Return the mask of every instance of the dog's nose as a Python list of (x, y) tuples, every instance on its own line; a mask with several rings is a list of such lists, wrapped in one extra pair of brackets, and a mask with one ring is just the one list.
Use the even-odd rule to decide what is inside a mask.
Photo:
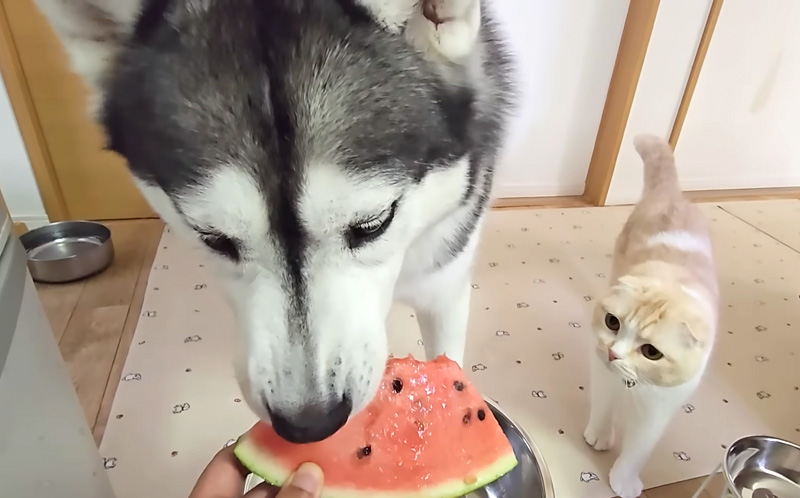
[(349, 396), (344, 395), (341, 400), (308, 405), (296, 414), (288, 415), (277, 411), (270, 410), (273, 428), (280, 437), (292, 443), (301, 444), (321, 441), (331, 436), (344, 426), (352, 411), (352, 402)]

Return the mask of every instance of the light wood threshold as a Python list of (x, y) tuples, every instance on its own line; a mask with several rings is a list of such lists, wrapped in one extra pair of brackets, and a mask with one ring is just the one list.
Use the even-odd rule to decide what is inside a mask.
[(554, 196), (550, 197), (518, 197), (498, 198), (493, 200), (491, 207), (495, 210), (520, 209), (535, 208), (559, 208), (582, 207), (592, 206), (581, 196)]
[(27, 225), (24, 223), (18, 222), (16, 222), (12, 224), (13, 233), (18, 237), (29, 231)]
[(630, 2), (617, 56), (592, 156), (587, 174), (584, 195), (585, 200), (594, 205), (602, 207), (605, 203), (636, 90), (660, 3), (659, 0), (636, 0)]
[(712, 0), (708, 16), (689, 75), (687, 82), (676, 116), (669, 139), (670, 144), (674, 150), (683, 127), (694, 92), (712, 39), (723, 4), (724, 0)]
[(20, 62), (6, 13), (4, 4), (0, 0), (0, 70), (12, 108), (14, 112), (46, 213), (51, 221), (62, 221), (70, 218), (45, 141), (38, 118), (33, 110), (33, 101), (29, 92), (25, 75)]

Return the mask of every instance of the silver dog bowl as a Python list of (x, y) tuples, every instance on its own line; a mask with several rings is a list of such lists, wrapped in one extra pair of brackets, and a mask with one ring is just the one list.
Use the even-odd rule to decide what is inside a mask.
[(766, 436), (748, 436), (738, 440), (729, 447), (726, 453), (723, 468), (724, 477), (728, 487), (736, 498), (789, 498), (800, 497), (800, 446), (777, 438)]
[[(512, 471), (494, 482), (467, 495), (462, 498), (554, 498), (554, 488), (549, 471), (538, 449), (525, 431), (515, 423), (498, 407), (492, 401), (486, 401), (512, 446), (519, 463)], [(244, 491), (249, 491), (263, 481), (252, 473), (247, 479)]]
[(20, 239), (27, 252), (28, 267), (32, 277), (36, 282), (61, 283), (81, 279), (98, 273), (106, 269), (113, 262), (114, 252), (110, 230), (102, 224), (86, 221), (68, 221), (49, 224), (23, 234)]

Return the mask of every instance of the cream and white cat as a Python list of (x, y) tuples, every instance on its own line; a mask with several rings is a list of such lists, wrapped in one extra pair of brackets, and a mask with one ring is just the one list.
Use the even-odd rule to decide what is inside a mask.
[(620, 452), (610, 472), (610, 486), (622, 498), (637, 498), (643, 491), (640, 472), (674, 415), (700, 383), (713, 346), (718, 320), (718, 283), (706, 219), (699, 209), (685, 198), (680, 189), (672, 150), (666, 140), (650, 135), (640, 135), (634, 138), (634, 146), (644, 162), (644, 187), (641, 198), (618, 237), (615, 247), (610, 289), (595, 308), (592, 322), (597, 341), (591, 355), (590, 414), (584, 437), (591, 446), (600, 451), (611, 449), (615, 440), (615, 419), (619, 416), (622, 439)]

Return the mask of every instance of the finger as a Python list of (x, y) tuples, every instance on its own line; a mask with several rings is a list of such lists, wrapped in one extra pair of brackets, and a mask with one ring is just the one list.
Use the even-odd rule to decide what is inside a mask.
[(233, 498), (241, 496), (244, 488), (245, 478), (248, 472), (239, 462), (233, 452), (233, 446), (220, 450), (201, 474), (189, 498)]
[(288, 481), (275, 496), (275, 498), (319, 498), (321, 494), (323, 479), (323, 473), (318, 465), (306, 463), (299, 467), (297, 471), (290, 477)]
[(245, 494), (243, 498), (275, 498), (279, 491), (279, 489), (262, 482), (251, 490)]

